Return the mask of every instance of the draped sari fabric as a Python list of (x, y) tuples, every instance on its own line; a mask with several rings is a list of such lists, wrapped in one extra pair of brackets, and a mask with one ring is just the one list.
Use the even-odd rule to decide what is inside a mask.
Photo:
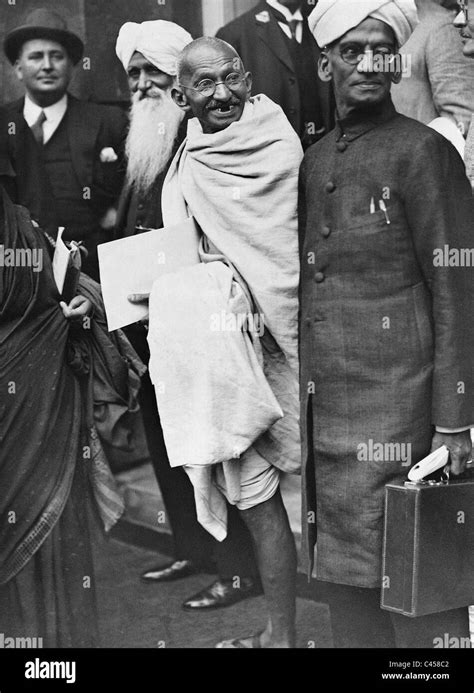
[[(68, 321), (62, 313), (47, 246), (40, 230), (33, 227), (27, 211), (14, 205), (0, 187), (0, 245), (3, 259), (13, 254), (16, 262), (0, 262), (0, 625), (6, 627), (21, 637), (31, 633), (44, 638), (46, 646), (95, 646), (97, 642), (96, 613), (93, 582), (90, 589), (83, 589), (82, 580), (93, 573), (91, 545), (89, 499), (93, 498), (105, 529), (110, 529), (123, 512), (123, 502), (118, 494), (101, 442), (127, 449), (131, 440), (127, 417), (137, 410), (136, 398), (143, 366), (123, 334), (107, 332), (100, 290), (97, 283), (81, 274), (79, 292), (92, 302), (94, 310), (91, 320)], [(34, 257), (41, 260), (35, 265), (27, 260)]]
[(139, 410), (138, 399), (141, 377), (146, 369), (121, 330), (108, 333), (105, 311), (99, 285), (85, 274), (80, 274), (79, 293), (90, 300), (94, 307), (93, 318), (87, 323), (71, 323), (68, 350), (68, 362), (80, 379), (87, 439), (87, 470), (98, 511), (107, 532), (123, 514), (124, 505), (116, 490), (115, 483), (103, 446), (129, 451), (133, 449), (133, 435), (136, 421), (135, 417)]
[(43, 265), (42, 271), (36, 271), (30, 266), (0, 266), (0, 491), (1, 495), (0, 518), (0, 584), (4, 584), (20, 571), (42, 544), (59, 518), (69, 495), (79, 450), (81, 418), (81, 402), (79, 384), (72, 371), (66, 364), (66, 350), (69, 328), (61, 310), (47, 249), (37, 229), (33, 227), (25, 209), (13, 206), (4, 192), (0, 190), (0, 244), (7, 250), (29, 249), (39, 251)]

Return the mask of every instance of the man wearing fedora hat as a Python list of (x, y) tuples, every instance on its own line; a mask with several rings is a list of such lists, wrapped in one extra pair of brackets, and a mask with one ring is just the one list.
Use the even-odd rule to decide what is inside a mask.
[(89, 252), (82, 269), (98, 280), (96, 247), (99, 243), (109, 240), (114, 221), (114, 210), (123, 180), (121, 156), (127, 123), (126, 115), (119, 108), (94, 104), (76, 99), (67, 91), (75, 67), (82, 58), (84, 48), (81, 39), (69, 30), (61, 15), (46, 9), (36, 9), (27, 16), (25, 23), (9, 32), (4, 40), (4, 50), (26, 92), (24, 97), (0, 109), (0, 150), (7, 154), (7, 166), (0, 167), (0, 178), (15, 202), (28, 208), (34, 220), (55, 237), (58, 227), (65, 227), (63, 239), (81, 241)]

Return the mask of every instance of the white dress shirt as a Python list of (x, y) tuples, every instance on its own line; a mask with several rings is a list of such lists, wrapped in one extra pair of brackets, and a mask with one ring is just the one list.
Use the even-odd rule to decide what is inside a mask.
[[(283, 14), (288, 21), (295, 20), (297, 21), (295, 36), (297, 42), (301, 44), (303, 35), (303, 17), (299, 8), (293, 15), (288, 8), (279, 3), (278, 0), (266, 0), (268, 5), (269, 5)], [(292, 35), (290, 27), (285, 22), (278, 22), (279, 25), (283, 32), (291, 39)]]
[(23, 115), (30, 128), (39, 118), (41, 111), (44, 112), (46, 119), (43, 124), (44, 144), (50, 139), (58, 127), (66, 112), (68, 102), (66, 93), (58, 102), (48, 107), (42, 108), (33, 102), (28, 95), (25, 95), (25, 99)]

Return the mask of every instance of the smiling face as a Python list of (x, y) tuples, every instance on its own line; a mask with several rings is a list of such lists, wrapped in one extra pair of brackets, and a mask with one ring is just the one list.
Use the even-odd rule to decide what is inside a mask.
[[(179, 75), (179, 89), (173, 89), (172, 94), (177, 104), (184, 110), (191, 110), (193, 115), (199, 119), (204, 133), (213, 133), (224, 129), (241, 118), (245, 104), (250, 96), (251, 84), (251, 75), (244, 71), (240, 58), (230, 46), (218, 40), (214, 43), (196, 41), (186, 53)], [(213, 94), (202, 93), (202, 89), (209, 85), (213, 88), (212, 82), (217, 83)]]
[[(342, 119), (351, 111), (364, 109), (382, 103), (389, 95), (392, 82), (398, 78), (393, 72), (376, 70), (373, 66), (379, 64), (376, 60), (370, 60), (370, 54), (365, 51), (372, 51), (373, 56), (388, 56), (396, 54), (397, 50), (395, 35), (390, 27), (383, 22), (372, 18), (368, 18), (347, 33), (338, 41), (333, 44), (322, 53), (319, 66), (319, 76), (325, 81), (332, 81), (339, 115)], [(353, 56), (362, 56), (366, 55), (354, 64), (349, 64), (346, 60), (351, 60)], [(346, 57), (344, 61), (341, 53)]]
[(459, 29), (462, 42), (464, 43), (463, 53), (468, 57), (474, 58), (474, 0), (463, 0), (458, 3), (460, 11), (454, 21), (454, 26)]
[(73, 64), (65, 48), (59, 43), (46, 39), (33, 39), (25, 43), (15, 64), (15, 69), (17, 76), (23, 83), (30, 98), (40, 106), (46, 107), (60, 100), (66, 91), (72, 76)]

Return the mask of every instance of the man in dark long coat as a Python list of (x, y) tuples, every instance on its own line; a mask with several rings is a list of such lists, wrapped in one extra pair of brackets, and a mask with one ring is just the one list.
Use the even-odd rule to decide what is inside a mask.
[(390, 97), (391, 82), (399, 78), (396, 72), (378, 70), (374, 65), (393, 65), (397, 52), (417, 23), (413, 0), (321, 0), (308, 21), (323, 52), (319, 68), (320, 78), (333, 81), (337, 106), (337, 128), (306, 152), (300, 180), (301, 320), (300, 324), (303, 443), (303, 529), (308, 563), (311, 567), (317, 530), (316, 577), (326, 584), (336, 647), (364, 646), (433, 647), (433, 638), (446, 632), (461, 637), (468, 636), (467, 608), (413, 619), (379, 609), (381, 577), (384, 488), (387, 483), (405, 480), (409, 467), (445, 443), (451, 452), (451, 473), (460, 474), (471, 454), (470, 428), (474, 419), (472, 343), (474, 335), (471, 315), (474, 296), (473, 267), (451, 266), (443, 254), (446, 248), (472, 248), (472, 198), (463, 163), (453, 146), (435, 131), (396, 113)]

